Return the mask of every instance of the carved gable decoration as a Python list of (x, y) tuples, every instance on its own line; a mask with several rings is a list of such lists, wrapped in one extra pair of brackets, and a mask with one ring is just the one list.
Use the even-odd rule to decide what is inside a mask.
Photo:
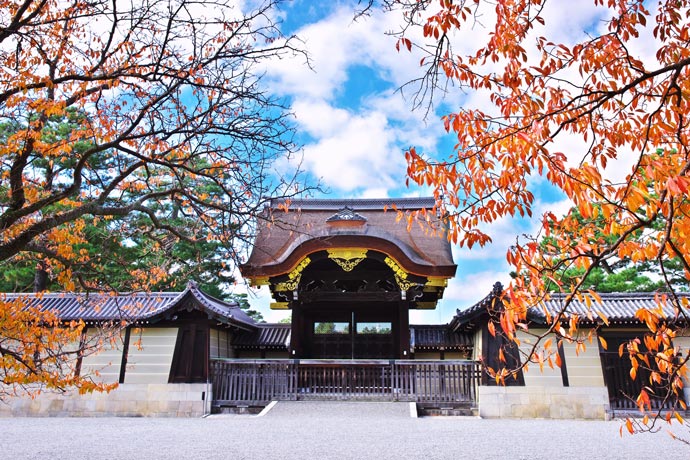
[(357, 265), (367, 257), (367, 249), (328, 249), (328, 257), (339, 265), (344, 271), (349, 272), (353, 270)]
[(366, 223), (367, 219), (354, 211), (351, 207), (345, 206), (338, 211), (337, 213), (326, 219), (327, 224), (336, 227), (358, 227), (362, 226)]

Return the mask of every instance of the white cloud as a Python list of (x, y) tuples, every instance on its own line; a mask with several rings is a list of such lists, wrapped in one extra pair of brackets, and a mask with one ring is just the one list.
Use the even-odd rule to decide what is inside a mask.
[[(298, 113), (309, 113), (304, 126), (311, 135), (320, 134), (315, 142), (304, 147), (304, 166), (323, 181), (337, 193), (346, 193), (368, 188), (383, 189), (395, 188), (399, 185), (404, 173), (404, 159), (395, 144), (395, 133), (390, 129), (387, 118), (381, 112), (371, 112), (357, 115), (322, 104), (314, 105), (299, 103), (295, 106)], [(311, 120), (322, 120), (315, 130)], [(298, 123), (303, 119), (298, 114)]]
[(558, 2), (546, 2), (542, 11), (545, 25), (536, 27), (533, 34), (536, 36), (548, 34), (549, 40), (556, 43), (563, 43), (571, 45), (578, 41), (586, 40), (588, 32), (595, 32), (600, 31), (604, 24), (603, 19), (607, 18), (608, 8), (598, 5), (590, 1), (570, 2), (567, 6)]
[(456, 309), (464, 309), (473, 305), (490, 293), (493, 286), (496, 282), (501, 282), (506, 287), (510, 281), (510, 268), (505, 258), (506, 252), (511, 245), (515, 244), (518, 234), (535, 234), (539, 231), (541, 215), (548, 210), (559, 216), (565, 214), (569, 209), (571, 205), (567, 199), (555, 202), (546, 202), (536, 199), (534, 207), (534, 218), (520, 223), (511, 218), (503, 218), (493, 224), (487, 229), (491, 234), (493, 241), (482, 248), (477, 246), (470, 249), (453, 246), (453, 256), (458, 268), (455, 278), (451, 279), (442, 299), (435, 311), (423, 311), (411, 312), (411, 318), (418, 323), (448, 322), (455, 314)]
[[(353, 22), (353, 9), (349, 7), (341, 7), (319, 22), (306, 25), (295, 33), (304, 42), (304, 48), (308, 51), (312, 68), (306, 65), (301, 57), (272, 62), (267, 69), (269, 78), (273, 81), (273, 90), (283, 94), (314, 99), (330, 100), (348, 79), (348, 68), (357, 65), (365, 65), (374, 68), (379, 72), (388, 74), (389, 69), (379, 64), (377, 50), (387, 42), (387, 52), (394, 52), (392, 39), (388, 40), (384, 34), (385, 26), (378, 20), (365, 20)], [(393, 20), (383, 15), (388, 21)]]
[(233, 291), (235, 294), (247, 293), (248, 300), (251, 308), (260, 311), (267, 323), (278, 322), (283, 319), (290, 316), (290, 311), (282, 310), (270, 310), (270, 303), (273, 302), (268, 286), (255, 287), (251, 287), (244, 283), (238, 283)]
[(357, 198), (365, 198), (363, 199), (372, 198), (385, 198), (389, 196), (389, 190), (386, 188), (368, 188)]
[(471, 307), (489, 294), (496, 282), (501, 282), (505, 287), (509, 280), (508, 271), (499, 270), (488, 270), (465, 274), (459, 272), (446, 289), (443, 298), (439, 302), (435, 310), (410, 310), (410, 324), (441, 324), (449, 322), (456, 313), (456, 309), (462, 310)]
[[(409, 104), (394, 89), (413, 77), (418, 70), (418, 57), (406, 52), (396, 53), (393, 39), (385, 35), (384, 31), (394, 29), (400, 19), (394, 15), (377, 12), (371, 17), (353, 23), (353, 10), (351, 6), (337, 9), (321, 21), (305, 26), (296, 33), (304, 42), (313, 66), (312, 71), (298, 59), (288, 59), (271, 63), (267, 69), (272, 91), (290, 97), (300, 131), (309, 135), (314, 140), (304, 147), (303, 167), (317, 178), (336, 195), (350, 195), (373, 196), (375, 192), (385, 196), (404, 186), (405, 174), (404, 149), (414, 145), (429, 150), (436, 149), (437, 138), (443, 134), (442, 126), (435, 119), (431, 128), (422, 121), (423, 113), (412, 113)], [(349, 77), (349, 71), (356, 66), (366, 66), (389, 82), (389, 87), (380, 93), (363, 94), (358, 109), (344, 109), (337, 106), (336, 100)], [(351, 107), (357, 101), (347, 101)]]
[[(421, 56), (418, 50), (395, 52), (394, 39), (383, 32), (396, 29), (402, 22), (396, 14), (375, 12), (370, 18), (352, 22), (354, 9), (352, 5), (338, 8), (317, 23), (307, 24), (297, 32), (312, 59), (313, 71), (299, 58), (272, 62), (267, 69), (272, 91), (290, 98), (299, 129), (314, 140), (304, 148), (303, 165), (332, 191), (334, 196), (376, 197), (405, 194), (418, 195), (421, 189), (401, 192), (405, 170), (402, 152), (411, 145), (438, 158), (446, 158), (452, 151), (437, 151), (445, 133), (439, 120), (432, 115), (425, 123), (422, 112), (412, 112), (410, 104), (395, 89), (423, 73), (418, 63)], [(571, 207), (567, 200), (549, 203), (539, 199), (539, 190), (546, 179), (531, 177), (530, 186), (537, 196), (534, 211), (535, 218), (529, 224), (505, 217), (485, 228), (494, 241), (483, 248), (453, 248), (456, 261), (463, 267), (447, 289), (445, 297), (436, 312), (413, 312), (413, 319), (434, 318), (428, 322), (448, 321), (456, 309), (469, 306), (485, 296), (497, 280), (507, 282), (508, 270), (504, 253), (514, 243), (518, 234), (536, 232), (542, 212), (550, 210), (559, 217)], [(556, 42), (571, 44), (584, 39), (588, 32), (599, 32), (605, 25), (602, 19), (608, 19), (608, 10), (588, 2), (547, 2), (543, 13), (547, 26), (538, 26), (531, 34), (533, 38), (543, 35)], [(348, 108), (339, 107), (337, 100), (348, 80), (349, 74), (357, 66), (366, 66), (390, 85), (379, 93), (363, 94), (359, 101), (349, 101)], [(466, 54), (476, 48), (479, 39), (486, 41), (495, 12), (491, 9), (483, 13), (480, 24), (452, 36), (455, 52)], [(494, 112), (487, 90), (465, 94), (457, 88), (451, 88), (445, 103), (448, 107), (471, 107)], [(577, 166), (588, 146), (582, 137), (563, 132), (550, 149), (566, 153), (571, 166)], [(651, 26), (630, 46), (635, 54), (652, 63), (654, 50)], [(617, 180), (628, 174), (633, 155), (621, 151), (619, 158), (609, 169), (611, 180)], [(492, 261), (492, 269), (484, 272), (478, 261)], [(579, 79), (576, 68), (563, 73), (564, 77)], [(537, 58), (533, 50), (529, 55), (532, 61)], [(501, 62), (490, 66), (498, 70)]]
[(450, 303), (454, 305), (453, 314), (455, 313), (455, 308), (462, 309), (469, 307), (473, 305), (488, 295), (496, 282), (501, 282), (505, 287), (509, 281), (509, 274), (505, 270), (488, 270), (464, 275), (460, 274), (459, 278), (445, 290), (443, 304)]

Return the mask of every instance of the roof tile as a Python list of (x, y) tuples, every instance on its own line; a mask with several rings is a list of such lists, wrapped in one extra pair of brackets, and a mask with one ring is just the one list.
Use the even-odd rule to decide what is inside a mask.
[(0, 294), (0, 300), (10, 300), (22, 299), (28, 307), (37, 307), (44, 311), (52, 311), (63, 321), (79, 320), (99, 322), (106, 321), (123, 321), (132, 322), (157, 319), (189, 300), (201, 310), (223, 322), (253, 327), (256, 322), (242, 310), (236, 302), (225, 302), (201, 292), (195, 283), (190, 283), (183, 292), (121, 293), (117, 294), (101, 293), (48, 293), (26, 294)]
[[(632, 292), (630, 293), (598, 293), (601, 303), (591, 296), (589, 296), (589, 306), (584, 296), (580, 299), (575, 296), (568, 306), (568, 313), (577, 314), (581, 322), (597, 322), (599, 318), (598, 312), (605, 316), (610, 324), (637, 324), (641, 322), (635, 316), (637, 311), (643, 308), (650, 309), (656, 309), (661, 305), (664, 317), (668, 322), (678, 319), (671, 302), (667, 294), (651, 292)], [(497, 298), (502, 293), (502, 286), (498, 282), (489, 295), (474, 305), (464, 310), (458, 310), (450, 324), (452, 330), (471, 327), (476, 318), (487, 313), (489, 309), (493, 307), (493, 299)], [(567, 295), (559, 293), (550, 293), (548, 298), (530, 309), (528, 313), (529, 319), (535, 321), (543, 321), (547, 314), (554, 316), (564, 309)], [(690, 293), (675, 293), (677, 297), (690, 299)], [(690, 315), (690, 311), (686, 310), (686, 314)]]

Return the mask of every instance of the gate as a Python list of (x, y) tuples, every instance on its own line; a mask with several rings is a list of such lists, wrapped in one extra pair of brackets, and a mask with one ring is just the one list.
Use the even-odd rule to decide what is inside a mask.
[[(676, 400), (671, 398), (664, 400), (662, 396), (666, 394), (667, 388), (662, 384), (650, 381), (651, 372), (642, 366), (638, 368), (637, 377), (633, 380), (630, 375), (631, 365), (627, 356), (620, 357), (617, 352), (600, 352), (605, 381), (609, 395), (610, 406), (612, 410), (638, 410), (636, 399), (643, 387), (647, 387), (650, 398), (651, 409), (655, 411), (673, 409), (676, 405)], [(651, 394), (648, 389), (653, 390)], [(680, 398), (682, 399), (682, 392)]]
[(405, 401), (443, 405), (476, 403), (481, 368), (477, 362), (462, 360), (436, 361), (340, 360), (263, 360), (213, 359), (210, 366), (213, 389), (213, 403), (215, 407), (239, 405), (264, 405), (273, 400), (354, 400)]
[[(607, 350), (600, 346), (600, 354), (604, 378), (608, 391), (611, 410), (638, 410), (636, 398), (645, 387), (650, 397), (651, 409), (655, 411), (675, 408), (677, 402), (674, 398), (665, 399), (668, 382), (664, 380), (657, 382), (650, 378), (651, 370), (646, 368), (645, 363), (638, 366), (636, 379), (632, 379), (630, 373), (632, 366), (627, 353), (619, 357), (618, 348), (633, 339), (644, 336), (643, 332), (611, 333), (604, 336), (608, 344)], [(656, 369), (654, 358), (650, 353), (648, 357), (652, 369)], [(643, 339), (639, 346), (640, 353), (647, 353)], [(684, 396), (681, 392), (680, 399)]]

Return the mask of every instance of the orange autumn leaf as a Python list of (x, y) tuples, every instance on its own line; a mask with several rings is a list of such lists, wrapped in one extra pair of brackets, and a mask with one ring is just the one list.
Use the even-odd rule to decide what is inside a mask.
[[(425, 37), (414, 46), (430, 49), (419, 72), (420, 98), (441, 94), (430, 90), (438, 83), (444, 90), (473, 95), (443, 115), (443, 127), (454, 136), (455, 145), (440, 158), (417, 147), (407, 158), (409, 182), (430, 187), (438, 199), (438, 212), (447, 218), (448, 238), (467, 248), (489, 243), (494, 224), (502, 226), (514, 216), (530, 216), (537, 210), (536, 199), (545, 181), (573, 206), (569, 213), (559, 218), (539, 201), (539, 222), (533, 222), (538, 234), (517, 236), (505, 255), (513, 276), (506, 290), (506, 318), (501, 317), (501, 327), (508, 335), (516, 324), (527, 323), (529, 307), (537, 309), (548, 288), (564, 293), (563, 311), (548, 323), (561, 337), (580, 337), (582, 319), (608, 328), (614, 321), (597, 305), (602, 300), (590, 290), (588, 276), (597, 269), (606, 270), (620, 261), (658, 273), (662, 292), (671, 293), (690, 282), (690, 125), (686, 116), (690, 111), (690, 62), (688, 2), (613, 2), (589, 1), (600, 9), (601, 28), (571, 42), (562, 43), (552, 13), (555, 3), (518, 0), (511, 2), (476, 0), (468, 11), (464, 2), (438, 2), (428, 11), (418, 4), (397, 38)], [(644, 340), (619, 345), (618, 356), (631, 362), (630, 378), (649, 374), (657, 387), (687, 372), (684, 357), (666, 331), (669, 320), (685, 325), (690, 318), (685, 297), (659, 296), (658, 307), (639, 311), (636, 317), (648, 331)], [(486, 29), (488, 39), (458, 45), (449, 38), (472, 32), (479, 21)], [(566, 282), (559, 277), (565, 268), (577, 269), (581, 275)], [(634, 52), (642, 35), (650, 54)], [(675, 401), (673, 385), (665, 385), (666, 396)], [(681, 267), (674, 282), (669, 266)], [(640, 406), (647, 406), (648, 393), (639, 397)], [(574, 311), (573, 304), (584, 306), (584, 311)], [(579, 353), (584, 345), (578, 341), (574, 349)], [(605, 339), (598, 337), (603, 349), (608, 348)], [(573, 146), (572, 139), (582, 140), (582, 145)]]
[(626, 419), (625, 425), (629, 433), (632, 434), (634, 433), (634, 430), (632, 422), (630, 419)]
[(487, 323), (487, 328), (490, 334), (494, 337), (496, 336), (496, 332), (494, 324), (491, 321)]
[[(0, 76), (0, 272), (7, 267), (31, 270), (37, 264), (53, 288), (69, 291), (111, 291), (115, 289), (146, 292), (170, 280), (172, 271), (183, 277), (191, 275), (187, 262), (198, 267), (202, 257), (176, 262), (179, 243), (195, 248), (214, 245), (216, 257), (235, 267), (243, 262), (240, 248), (255, 230), (269, 200), (298, 196), (308, 188), (296, 167), (271, 185), (265, 174), (299, 149), (291, 140), (294, 128), (288, 108), (265, 92), (258, 69), (271, 59), (303, 53), (295, 39), (283, 37), (272, 20), (274, 1), (238, 8), (234, 0), (207, 2), (176, 1), (173, 8), (168, 2), (76, 2), (0, 0), (2, 14)], [(72, 338), (77, 329), (43, 320), (44, 330), (24, 323), (33, 320), (0, 299), (0, 339), (15, 337), (22, 344), (34, 344), (42, 358)], [(51, 375), (51, 361), (41, 368), (35, 360), (14, 355), (0, 343), (0, 380), (21, 386), (35, 378), (51, 388), (76, 386), (87, 391), (99, 388), (83, 379)], [(146, 257), (132, 257), (133, 247)], [(35, 311), (36, 322), (45, 318)]]

